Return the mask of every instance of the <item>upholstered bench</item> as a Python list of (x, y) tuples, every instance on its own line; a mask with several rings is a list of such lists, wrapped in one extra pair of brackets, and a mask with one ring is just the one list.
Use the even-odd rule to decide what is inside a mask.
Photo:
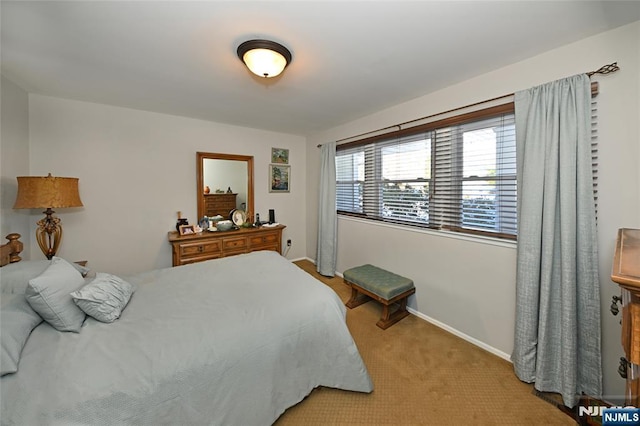
[[(352, 290), (351, 299), (345, 304), (349, 308), (354, 308), (374, 299), (383, 304), (383, 310), (381, 318), (377, 323), (378, 328), (386, 329), (410, 314), (406, 309), (408, 297), (415, 293), (415, 288), (412, 280), (390, 272), (372, 265), (368, 264), (346, 270), (343, 274), (344, 282), (350, 286)], [(400, 306), (391, 314), (389, 307), (397, 302)]]

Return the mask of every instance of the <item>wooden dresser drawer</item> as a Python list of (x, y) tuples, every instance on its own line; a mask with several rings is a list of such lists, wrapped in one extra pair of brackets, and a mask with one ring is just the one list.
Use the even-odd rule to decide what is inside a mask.
[(269, 233), (264, 233), (260, 235), (251, 236), (249, 240), (250, 240), (250, 245), (251, 249), (264, 246), (272, 246), (277, 245), (279, 239), (280, 233), (278, 232), (271, 232)]
[(179, 245), (179, 249), (181, 257), (185, 257), (198, 256), (217, 253), (221, 252), (221, 244), (219, 240), (213, 240), (211, 241), (206, 241), (195, 243), (184, 243)]
[(241, 236), (243, 237), (224, 238), (222, 241), (224, 251), (230, 250), (233, 251), (240, 251), (248, 247), (247, 241), (247, 237)]
[(183, 265), (200, 262), (215, 259), (222, 257), (222, 252), (217, 253), (199, 256), (188, 257), (184, 257), (180, 258), (173, 266)]

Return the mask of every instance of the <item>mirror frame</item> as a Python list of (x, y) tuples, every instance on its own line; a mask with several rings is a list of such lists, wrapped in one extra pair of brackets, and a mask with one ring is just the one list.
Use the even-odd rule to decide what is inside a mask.
[(247, 187), (247, 202), (246, 213), (247, 219), (253, 223), (254, 199), (253, 174), (253, 156), (203, 152), (197, 152), (196, 170), (197, 178), (197, 220), (199, 221), (204, 215), (205, 208), (204, 197), (204, 159), (210, 159), (243, 161), (247, 163)]

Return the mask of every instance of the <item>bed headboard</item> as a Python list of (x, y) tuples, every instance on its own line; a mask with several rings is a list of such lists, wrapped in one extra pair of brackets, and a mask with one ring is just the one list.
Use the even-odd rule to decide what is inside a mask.
[(18, 262), (22, 259), (19, 255), (23, 249), (23, 243), (19, 239), (22, 235), (15, 233), (11, 233), (5, 237), (10, 241), (5, 244), (0, 246), (0, 267), (12, 263)]

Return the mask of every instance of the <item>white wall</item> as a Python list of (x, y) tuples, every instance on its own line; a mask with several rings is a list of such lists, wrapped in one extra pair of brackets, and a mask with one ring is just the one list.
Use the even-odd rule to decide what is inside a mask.
[[(29, 216), (30, 210), (13, 210), (17, 192), (17, 176), (29, 175), (28, 120), (28, 93), (2, 75), (0, 86), (1, 104), (0, 114), (1, 118), (0, 150), (0, 244), (6, 243), (5, 236), (10, 233), (16, 232), (22, 235), (21, 241), (28, 241), (31, 235), (31, 228), (35, 229), (35, 221)], [(29, 259), (29, 251), (22, 254), (23, 259)]]
[[(639, 174), (640, 144), (640, 58), (640, 22), (631, 24), (546, 53), (399, 105), (315, 135), (308, 138), (307, 163), (308, 220), (307, 253), (312, 258), (316, 257), (317, 207), (319, 156), (318, 143), (339, 139), (511, 93), (561, 78), (596, 69), (603, 65), (617, 61), (622, 70), (612, 75), (593, 77), (601, 83), (598, 97), (600, 162), (599, 167), (599, 237), (603, 348), (604, 397), (613, 401), (624, 395), (624, 382), (617, 373), (618, 359), (621, 355), (619, 317), (613, 317), (609, 311), (612, 295), (618, 294), (618, 287), (609, 280), (617, 227), (640, 227), (640, 178)], [(372, 224), (340, 217), (338, 225), (338, 272), (368, 261), (413, 278), (418, 291), (409, 305), (420, 314), (445, 325), (503, 356), (508, 356), (513, 348), (515, 305), (515, 246), (485, 244), (435, 234)]]
[[(87, 259), (94, 270), (124, 275), (154, 268), (171, 266), (171, 252), (166, 233), (175, 229), (178, 210), (193, 223), (197, 221), (196, 180), (196, 151), (254, 155), (254, 176), (255, 210), (266, 218), (270, 209), (275, 209), (278, 220), (287, 226), (282, 238), (294, 240), (288, 258), (304, 257), (306, 245), (304, 199), (306, 145), (303, 137), (233, 126), (175, 116), (30, 94), (29, 100), (30, 152), (30, 174), (78, 177), (83, 208), (57, 211), (65, 229), (59, 255), (71, 259)], [(290, 194), (268, 193), (268, 167), (272, 147), (289, 148), (293, 184)], [(29, 244), (34, 259), (41, 256), (38, 246)]]

